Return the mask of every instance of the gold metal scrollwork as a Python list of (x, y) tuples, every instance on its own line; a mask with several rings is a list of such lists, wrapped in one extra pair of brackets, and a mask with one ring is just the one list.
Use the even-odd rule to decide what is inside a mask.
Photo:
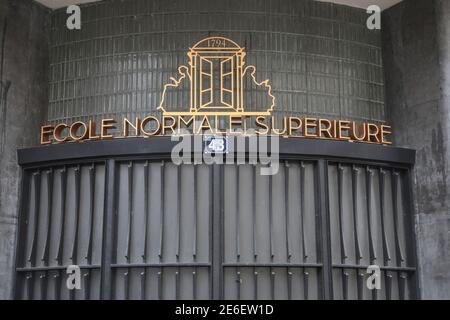
[[(262, 116), (271, 114), (276, 104), (276, 98), (272, 93), (272, 89), (269, 80), (257, 81), (256, 74), (256, 67), (251, 65), (246, 66), (245, 59), (245, 49), (232, 40), (222, 37), (209, 37), (198, 42), (188, 51), (189, 67), (181, 65), (178, 69), (178, 79), (171, 77), (170, 82), (164, 85), (161, 101), (158, 110), (162, 111), (165, 116), (182, 116), (193, 115), (206, 116), (210, 115), (227, 116)], [(246, 76), (249, 76), (253, 84), (266, 90), (270, 103), (264, 111), (245, 111), (244, 85)], [(166, 104), (166, 97), (168, 90), (179, 87), (185, 80), (189, 81), (190, 98), (189, 103), (189, 111), (171, 111)]]

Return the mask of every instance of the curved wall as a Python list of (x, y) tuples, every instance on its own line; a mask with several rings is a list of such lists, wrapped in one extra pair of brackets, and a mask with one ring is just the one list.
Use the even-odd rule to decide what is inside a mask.
[[(187, 64), (187, 52), (197, 41), (209, 36), (223, 36), (234, 40), (247, 50), (247, 63), (256, 65), (258, 79), (270, 79), (277, 102), (275, 110), (278, 115), (291, 113), (354, 120), (385, 121), (384, 84), (381, 56), (381, 40), (379, 31), (370, 31), (365, 27), (367, 16), (364, 10), (322, 2), (302, 0), (291, 1), (283, 0), (224, 1), (210, 0), (182, 1), (111, 0), (82, 6), (82, 27), (80, 31), (70, 31), (65, 26), (67, 15), (64, 9), (53, 12), (51, 28), (50, 84), (48, 122), (52, 124), (63, 121), (67, 122), (125, 115), (132, 117), (155, 112), (160, 100), (163, 85), (171, 76), (175, 76), (178, 65)], [(181, 93), (178, 98), (188, 104), (188, 95)], [(258, 105), (258, 99), (252, 94), (249, 104)]]

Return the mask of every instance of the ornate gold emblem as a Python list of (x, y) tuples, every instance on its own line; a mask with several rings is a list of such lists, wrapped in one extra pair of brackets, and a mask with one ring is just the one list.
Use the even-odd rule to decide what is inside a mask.
[(78, 121), (69, 125), (64, 123), (42, 126), (41, 131), (41, 144), (61, 143), (71, 141), (96, 140), (145, 136), (145, 137), (178, 134), (184, 129), (193, 134), (201, 134), (208, 132), (219, 134), (233, 134), (246, 135), (249, 128), (256, 135), (273, 135), (294, 138), (311, 138), (382, 144), (392, 144), (385, 138), (391, 134), (391, 126), (363, 122), (358, 124), (354, 121), (338, 120), (293, 116), (283, 116), (280, 125), (272, 114), (276, 103), (269, 80), (257, 81), (255, 66), (245, 64), (245, 50), (232, 40), (222, 37), (210, 37), (197, 42), (187, 53), (189, 60), (188, 66), (178, 66), (178, 78), (170, 77), (170, 82), (164, 85), (160, 103), (157, 109), (163, 113), (159, 116), (149, 115), (143, 118), (137, 116), (133, 119), (123, 118), (121, 136), (116, 131), (118, 122), (114, 119), (102, 119), (100, 123)]
[[(226, 116), (259, 116), (270, 115), (275, 107), (276, 99), (272, 93), (272, 89), (269, 80), (258, 82), (256, 76), (256, 67), (251, 65), (246, 66), (245, 59), (245, 49), (232, 40), (222, 37), (209, 37), (200, 41), (190, 48), (187, 54), (189, 58), (189, 67), (183, 65), (178, 68), (178, 78), (170, 77), (171, 82), (164, 85), (160, 104), (158, 109), (168, 116), (185, 116), (192, 115), (207, 116), (211, 115)], [(267, 95), (267, 108), (260, 111), (247, 111), (245, 86), (249, 83), (263, 89)], [(171, 95), (171, 90), (180, 89), (187, 84), (185, 91), (189, 90), (189, 111), (179, 111), (180, 106), (170, 105), (177, 100), (175, 95)]]

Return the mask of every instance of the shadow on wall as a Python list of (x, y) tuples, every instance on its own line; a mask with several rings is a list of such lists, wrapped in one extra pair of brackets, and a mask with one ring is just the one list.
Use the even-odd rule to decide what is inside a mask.
[[(6, 34), (7, 26), (7, 20), (5, 16), (2, 28), (0, 34), (0, 153), (3, 153), (4, 149), (6, 129), (6, 113), (7, 99), (7, 95), (10, 85), (10, 81), (4, 80), (4, 75), (3, 71), (4, 67), (5, 43)], [(5, 12), (7, 10), (3, 10), (3, 4), (1, 7), (2, 12)]]
[(7, 99), (7, 95), (11, 82), (7, 81), (0, 80), (0, 131), (0, 153), (3, 153), (4, 149), (5, 142), (6, 128), (6, 121)]

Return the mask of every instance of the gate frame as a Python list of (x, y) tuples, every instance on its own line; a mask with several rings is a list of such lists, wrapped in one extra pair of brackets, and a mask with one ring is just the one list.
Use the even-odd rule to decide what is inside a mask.
[[(18, 150), (18, 162), (21, 167), (20, 204), (15, 248), (15, 261), (13, 277), (13, 298), (21, 298), (17, 289), (22, 283), (17, 274), (21, 272), (22, 258), (18, 253), (23, 252), (26, 213), (29, 194), (28, 185), (31, 170), (46, 167), (97, 162), (103, 162), (105, 166), (105, 198), (101, 265), (100, 298), (106, 300), (113, 299), (112, 274), (114, 227), (117, 168), (118, 163), (128, 160), (163, 160), (170, 159), (171, 150), (176, 143), (169, 137), (155, 137), (150, 140), (143, 138), (108, 140), (35, 147)], [(321, 280), (319, 286), (320, 298), (326, 300), (333, 298), (330, 235), (330, 227), (328, 201), (328, 172), (327, 167), (329, 162), (342, 162), (352, 164), (374, 165), (401, 169), (405, 170), (406, 198), (408, 214), (406, 221), (408, 248), (409, 264), (415, 267), (414, 275), (411, 279), (411, 299), (420, 299), (418, 276), (417, 247), (414, 226), (414, 215), (412, 176), (415, 159), (415, 150), (386, 146), (322, 140), (304, 139), (280, 139), (280, 160), (302, 160), (315, 162), (314, 178), (316, 185), (316, 207), (319, 256), (322, 265), (319, 272)], [(223, 165), (214, 164), (211, 168), (212, 191), (210, 240), (212, 239), (210, 260), (211, 298), (215, 300), (223, 298), (223, 239), (211, 236), (218, 232), (223, 238)]]

